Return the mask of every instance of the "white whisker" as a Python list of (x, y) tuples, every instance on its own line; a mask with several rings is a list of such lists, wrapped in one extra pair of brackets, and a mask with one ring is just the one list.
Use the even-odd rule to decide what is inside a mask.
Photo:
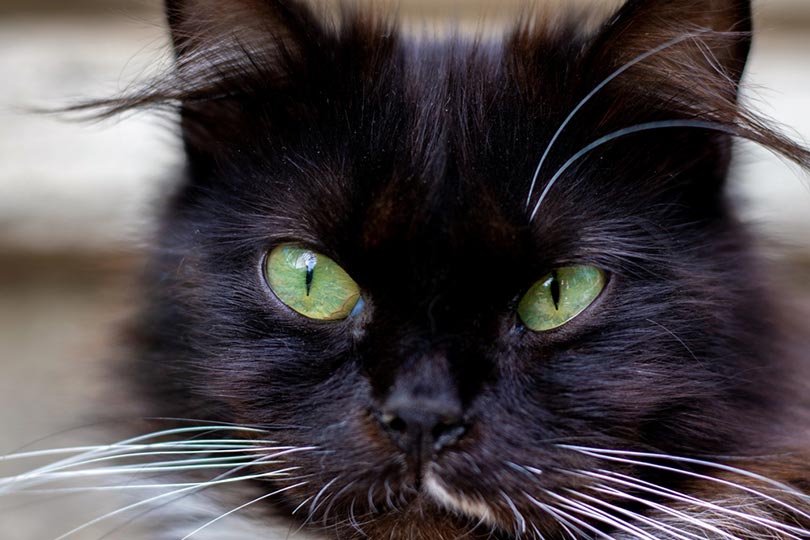
[(319, 507), (317, 504), (320, 498), (321, 498), (331, 485), (338, 481), (340, 477), (338, 475), (330, 481), (321, 488), (314, 498), (309, 507), (308, 514), (308, 520), (312, 518)]
[(568, 521), (557, 516), (552, 513), (549, 505), (541, 502), (524, 491), (523, 495), (533, 504), (553, 517), (569, 534), (573, 540), (577, 540), (577, 537), (574, 536), (569, 529), (573, 529), (579, 535), (579, 539), (583, 539), (588, 536), (579, 528)]
[[(200, 460), (178, 460), (159, 464), (153, 463), (133, 464), (68, 471), (62, 471), (66, 468), (78, 466), (97, 460), (90, 460), (69, 464), (64, 464), (58, 468), (52, 465), (31, 471), (14, 477), (0, 478), (0, 495), (4, 495), (16, 493), (31, 492), (32, 487), (56, 481), (68, 480), (92, 477), (115, 476), (140, 473), (156, 473), (163, 474), (171, 472), (225, 468), (230, 468), (242, 465), (247, 466), (253, 463), (252, 458), (256, 458), (263, 463), (270, 464), (276, 464), (280, 462), (274, 460), (288, 454), (304, 450), (312, 450), (316, 447), (304, 447), (300, 448), (286, 446), (282, 447), (266, 447), (280, 450), (271, 453), (245, 454)], [(262, 448), (253, 446), (246, 449), (254, 452)]]
[(291, 515), (294, 515), (310, 501), (313, 497), (311, 496), (303, 500), (296, 508), (292, 510)]
[(373, 500), (373, 491), (376, 487), (377, 483), (376, 479), (369, 487), (367, 493), (367, 500), (369, 508), (373, 513), (377, 513), (378, 510)]
[[(112, 485), (104, 486), (91, 486), (60, 488), (52, 488), (30, 489), (22, 490), (14, 495), (40, 495), (100, 492), (148, 490), (174, 488), (180, 488), (188, 486), (199, 486), (207, 482), (178, 482), (176, 483), (159, 483), (137, 484)], [(287, 476), (287, 472), (280, 472), (272, 477), (283, 477)]]
[[(166, 466), (156, 467), (149, 465), (112, 467), (87, 470), (65, 472), (51, 473), (37, 477), (38, 481), (29, 483), (29, 485), (36, 485), (49, 482), (70, 479), (75, 479), (99, 476), (114, 476), (129, 475), (139, 473), (163, 473), (183, 471), (215, 469), (220, 468), (231, 468), (242, 464), (249, 465), (254, 462), (249, 461), (239, 460), (241, 461), (220, 462), (209, 464), (186, 465)], [(280, 461), (272, 461), (266, 463), (271, 464), (281, 463)], [(253, 457), (261, 457), (261, 454)]]
[(123, 507), (87, 522), (56, 538), (55, 540), (63, 540), (95, 524), (133, 509), (141, 507), (162, 499), (176, 495), (200, 490), (211, 486), (237, 482), (241, 482), (247, 480), (262, 478), (268, 478), (276, 475), (280, 472), (287, 472), (298, 469), (298, 467), (293, 467), (284, 470), (225, 479), (199, 483), (194, 485), (162, 494)]
[[(723, 464), (695, 458), (684, 457), (666, 454), (661, 454), (645, 452), (599, 449), (572, 445), (560, 444), (559, 447), (570, 449), (595, 457), (606, 459), (612, 459), (617, 461), (621, 458), (615, 458), (611, 456), (625, 456), (656, 459), (681, 462), (713, 468), (733, 473), (768, 484), (797, 497), (810, 500), (810, 495), (803, 493), (788, 485), (749, 471)], [(633, 464), (655, 467), (661, 466), (646, 462), (636, 461), (629, 461)], [(686, 472), (676, 469), (671, 469), (680, 472)], [(743, 486), (736, 485), (742, 489)]]
[(256, 498), (229, 511), (207, 522), (182, 538), (181, 540), (187, 540), (199, 532), (227, 517), (239, 511), (263, 500), (279, 494), (286, 491), (305, 485), (308, 482), (300, 482), (300, 483), (285, 487)]
[[(198, 454), (231, 453), (253, 449), (283, 449), (288, 447), (264, 446), (273, 443), (269, 441), (219, 440), (215, 444), (209, 443), (202, 444), (196, 441), (177, 441), (137, 445), (111, 445), (55, 449), (7, 455), (0, 457), (0, 461), (22, 460), (42, 457), (50, 455), (71, 454), (80, 454), (68, 459), (61, 460), (39, 468), (39, 470), (51, 470), (79, 466), (89, 463), (107, 460), (156, 455), (179, 455)], [(86, 455), (90, 458), (82, 461), (76, 461)], [(187, 447), (189, 450), (180, 450)]]
[(148, 498), (115, 510), (93, 519), (67, 532), (54, 540), (63, 540), (89, 527), (108, 519), (132, 510), (173, 496), (193, 493), (214, 486), (256, 479), (264, 479), (287, 476), (291, 472), (299, 469), (301, 467), (292, 467), (271, 471), (228, 478), (231, 475), (243, 469), (265, 464), (280, 456), (302, 451), (313, 450), (317, 447), (303, 447), (297, 448), (285, 447), (285, 450), (261, 457), (252, 461), (235, 466), (231, 462), (229, 470), (209, 481), (191, 483), (180, 488)]
[(543, 503), (528, 495), (527, 496), (531, 502), (557, 519), (558, 521), (567, 523), (580, 533), (583, 538), (587, 537), (580, 528), (571, 526), (571, 522), (577, 523), (581, 527), (590, 531), (600, 537), (606, 540), (616, 540), (615, 538), (582, 520), (566, 512), (558, 507)]
[[(141, 441), (174, 435), (209, 431), (244, 431), (254, 433), (266, 433), (266, 430), (255, 428), (247, 428), (216, 426), (197, 426), (156, 431), (107, 445), (85, 446), (66, 448), (49, 449), (34, 451), (19, 452), (0, 456), (0, 462), (4, 460), (29, 458), (66, 453), (77, 453), (103, 451), (120, 447), (135, 446), (141, 446), (134, 444)], [(215, 439), (197, 440), (191, 439), (182, 441), (183, 444), (192, 444), (196, 442), (219, 442), (228, 441), (225, 439)], [(246, 439), (231, 439), (230, 441), (248, 444), (253, 441)]]
[(356, 481), (352, 481), (347, 484), (337, 492), (332, 495), (329, 505), (325, 508), (322, 520), (325, 524), (327, 522), (329, 513), (337, 500), (340, 496), (353, 487), (356, 483)]
[(561, 124), (546, 147), (536, 168), (531, 183), (526, 202), (527, 210), (531, 203), (531, 198), (542, 168), (552, 148), (564, 130), (578, 112), (600, 91), (611, 82), (635, 65), (671, 47), (688, 40), (699, 36), (709, 30), (705, 30), (700, 32), (685, 34), (664, 43), (648, 51), (637, 56), (620, 67), (612, 73), (601, 82), (587, 95), (582, 99)]
[(670, 525), (610, 503), (604, 500), (573, 490), (568, 490), (571, 494), (585, 499), (594, 504), (598, 504), (615, 512), (620, 513), (632, 519), (639, 521), (668, 534), (680, 540), (703, 540), (702, 536), (675, 527)]
[(591, 517), (615, 528), (637, 537), (647, 540), (656, 540), (655, 537), (643, 530), (588, 504), (581, 501), (575, 501), (550, 491), (545, 491), (547, 495), (558, 499), (565, 508), (573, 512), (577, 512), (587, 517)]
[(698, 528), (711, 532), (729, 540), (741, 540), (740, 538), (715, 526), (710, 523), (668, 506), (653, 502), (643, 498), (634, 496), (616, 489), (601, 485), (590, 488), (596, 491), (608, 494), (638, 503), (676, 518), (683, 522), (691, 524)]
[(516, 520), (516, 525), (519, 529), (518, 534), (525, 533), (527, 529), (526, 519), (522, 514), (517, 508), (512, 499), (503, 491), (501, 491), (502, 498), (503, 498), (511, 510)]
[[(591, 452), (592, 457), (599, 457), (606, 460), (646, 467), (709, 481), (737, 489), (756, 496), (784, 508), (797, 515), (810, 520), (810, 515), (791, 504), (750, 487), (723, 479), (694, 472), (628, 458), (616, 457), (615, 452), (611, 452), (609, 456), (600, 455), (596, 452)], [(741, 475), (776, 487), (782, 491), (808, 501), (808, 496), (788, 486), (763, 476), (740, 469), (702, 460), (689, 458), (680, 458), (673, 456), (629, 452), (624, 455), (639, 455), (656, 459), (668, 459), (672, 461), (676, 461), (710, 467)], [(587, 451), (579, 450), (587, 454)]]
[(555, 173), (551, 178), (541, 194), (529, 218), (530, 223), (534, 219), (549, 191), (560, 177), (577, 161), (592, 151), (612, 141), (637, 133), (661, 129), (684, 128), (703, 129), (721, 132), (735, 136), (739, 134), (728, 126), (723, 124), (696, 120), (667, 120), (643, 123), (617, 130), (594, 141), (583, 148), (566, 161)]
[[(539, 540), (545, 540), (545, 537), (536, 526), (534, 523), (530, 523), (531, 528), (535, 535)], [(560, 524), (563, 528), (569, 535), (571, 540), (577, 540), (573, 536), (568, 528), (560, 522)]]
[[(19, 486), (28, 480), (42, 476), (47, 473), (85, 464), (93, 460), (110, 457), (136, 451), (171, 448), (175, 449), (184, 447), (198, 449), (233, 449), (237, 443), (243, 446), (254, 446), (250, 441), (233, 439), (229, 440), (179, 441), (145, 444), (135, 444), (142, 441), (171, 435), (226, 430), (234, 431), (234, 427), (225, 428), (218, 426), (197, 426), (152, 432), (109, 445), (96, 446), (87, 451), (85, 447), (80, 447), (83, 451), (77, 455), (37, 468), (23, 474), (0, 480), (0, 493), (8, 492), (12, 486)], [(40, 457), (47, 455), (57, 455), (61, 453), (74, 453), (75, 448), (25, 452), (3, 456), (7, 460)], [(255, 432), (264, 432), (253, 428), (243, 428), (242, 431)], [(269, 441), (261, 441), (266, 445)]]
[(718, 505), (671, 489), (658, 486), (636, 479), (630, 479), (624, 475), (625, 480), (609, 477), (602, 479), (668, 498), (713, 511), (719, 514), (731, 516), (768, 528), (796, 540), (800, 540), (801, 535), (807, 536), (806, 530), (760, 516), (756, 516)]

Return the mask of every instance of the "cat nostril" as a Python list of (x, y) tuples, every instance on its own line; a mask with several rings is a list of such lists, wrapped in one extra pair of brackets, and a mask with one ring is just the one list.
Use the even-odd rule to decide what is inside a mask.
[(394, 417), (394, 418), (387, 422), (387, 426), (392, 430), (396, 432), (405, 432), (408, 426), (406, 422), (402, 418), (398, 417)]
[(466, 428), (462, 422), (460, 415), (434, 412), (428, 408), (421, 407), (416, 404), (416, 406), (398, 408), (394, 410), (387, 411), (381, 415), (380, 422), (385, 430), (399, 447), (407, 452), (411, 452), (417, 447), (433, 447), (436, 451), (455, 442), (465, 433)]

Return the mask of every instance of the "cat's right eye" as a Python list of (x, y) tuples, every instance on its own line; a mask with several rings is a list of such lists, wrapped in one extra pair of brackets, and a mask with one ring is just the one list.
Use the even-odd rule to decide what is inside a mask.
[(321, 254), (296, 245), (281, 245), (272, 250), (266, 259), (265, 276), (268, 285), (281, 302), (300, 314), (311, 319), (327, 321), (341, 320), (359, 312), (363, 305), (359, 287), (346, 271), (331, 259)]
[(548, 331), (564, 325), (576, 317), (595, 301), (603, 289), (606, 281), (604, 271), (592, 266), (582, 265), (558, 268), (534, 284), (523, 297), (518, 306), (518, 315), (527, 328), (536, 332)]

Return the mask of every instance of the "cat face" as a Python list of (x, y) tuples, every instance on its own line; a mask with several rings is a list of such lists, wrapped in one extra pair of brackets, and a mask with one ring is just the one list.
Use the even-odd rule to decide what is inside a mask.
[[(739, 110), (735, 96), (749, 46), (750, 8), (746, 1), (631, 1), (596, 31), (584, 32), (574, 21), (524, 24), (499, 44), (471, 38), (407, 39), (383, 18), (347, 13), (334, 27), (294, 2), (188, 0), (168, 2), (177, 55), (176, 74), (144, 100), (180, 102), (188, 176), (170, 203), (152, 269), (152, 292), (140, 326), (138, 377), (157, 414), (259, 426), (281, 445), (302, 450), (283, 458), (283, 467), (296, 467), (294, 480), (275, 480), (273, 486), (290, 488), (272, 499), (272, 507), (345, 537), (451, 539), (467, 531), (483, 536), (532, 538), (585, 526), (559, 501), (575, 488), (616, 503), (618, 495), (594, 491), (596, 469), (650, 479), (662, 476), (586, 449), (652, 450), (681, 455), (734, 452), (762, 430), (774, 409), (782, 370), (764, 351), (769, 336), (768, 299), (759, 289), (746, 238), (727, 208), (723, 194), (733, 133), (785, 150), (787, 144)], [(525, 296), (540, 283), (555, 305), (573, 300), (571, 268), (590, 272), (592, 288), (561, 323), (542, 326), (543, 310)], [(336, 304), (318, 304), (338, 283)], [(541, 309), (539, 330), (526, 312)], [(289, 271), (292, 292), (280, 292)]]

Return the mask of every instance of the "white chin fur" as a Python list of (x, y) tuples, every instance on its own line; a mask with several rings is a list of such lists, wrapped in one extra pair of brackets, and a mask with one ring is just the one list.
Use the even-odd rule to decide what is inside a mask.
[(434, 500), (447, 509), (464, 516), (474, 518), (488, 524), (495, 524), (495, 519), (493, 513), (487, 505), (482, 501), (465, 497), (460, 494), (452, 494), (438, 477), (433, 472), (429, 471), (425, 475), (423, 482), (424, 489)]

